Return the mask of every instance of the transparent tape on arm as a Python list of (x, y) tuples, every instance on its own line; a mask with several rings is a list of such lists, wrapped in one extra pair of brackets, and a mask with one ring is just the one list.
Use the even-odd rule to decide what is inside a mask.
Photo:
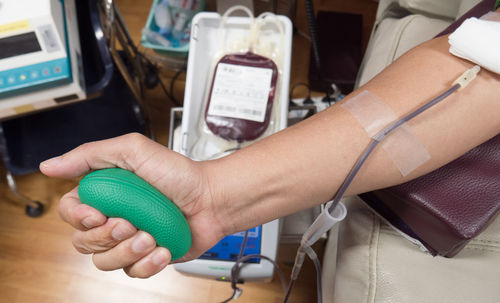
[[(207, 160), (222, 157), (238, 149), (279, 130), (280, 120), (280, 101), (281, 71), (283, 62), (284, 28), (278, 18), (273, 14), (265, 13), (254, 19), (250, 10), (243, 6), (236, 6), (231, 8), (222, 16), (218, 31), (220, 46), (213, 56), (213, 61), (208, 80), (205, 86), (204, 99), (197, 130), (198, 139), (191, 148), (190, 156), (197, 160)], [(229, 23), (229, 15), (236, 11), (244, 11), (248, 16), (248, 20), (235, 18)]]

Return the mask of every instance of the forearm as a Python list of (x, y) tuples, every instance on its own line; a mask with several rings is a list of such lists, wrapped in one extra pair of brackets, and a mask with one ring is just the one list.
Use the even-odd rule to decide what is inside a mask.
[[(214, 184), (212, 194), (220, 221), (226, 221), (226, 233), (238, 231), (325, 202), (333, 197), (354, 163), (371, 140), (353, 116), (336, 104), (327, 110), (316, 115), (307, 120), (222, 159), (205, 163), (209, 183)], [(454, 94), (444, 101), (413, 119), (409, 124), (418, 139), (431, 155), (431, 159), (404, 178), (383, 149), (377, 148), (363, 167), (349, 189), (348, 194), (356, 194), (401, 183), (425, 174), (449, 162), (500, 132), (500, 76), (482, 70), (476, 79), (464, 90)], [(365, 89), (379, 97), (400, 117), (446, 90), (456, 78), (473, 65), (449, 55), (447, 39), (443, 37), (424, 44), (406, 54), (367, 84), (344, 99), (343, 103)]]

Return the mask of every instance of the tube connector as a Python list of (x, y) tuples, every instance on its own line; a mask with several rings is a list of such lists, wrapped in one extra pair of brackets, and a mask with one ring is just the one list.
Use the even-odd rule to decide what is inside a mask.
[(480, 66), (479, 65), (475, 65), (475, 66), (465, 71), (460, 77), (456, 79), (452, 85), (452, 86), (458, 84), (460, 85), (460, 90), (466, 87), (471, 81), (475, 79), (480, 70)]
[(236, 288), (234, 292), (234, 296), (233, 298), (234, 300), (238, 299), (241, 295), (242, 294), (242, 290), (240, 288)]
[(338, 203), (334, 210), (333, 210), (331, 214), (328, 210), (333, 201), (329, 201), (322, 212), (304, 234), (301, 241), (301, 245), (306, 246), (312, 246), (323, 234), (329, 230), (336, 224), (341, 221), (346, 217), (347, 211), (346, 207), (342, 203)]
[(303, 251), (300, 247), (296, 255), (294, 264), (291, 275), (291, 280), (295, 280), (297, 279), (303, 264), (305, 257), (305, 251)]

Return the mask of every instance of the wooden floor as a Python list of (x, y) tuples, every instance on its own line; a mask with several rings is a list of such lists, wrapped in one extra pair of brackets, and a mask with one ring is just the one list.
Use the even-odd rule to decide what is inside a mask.
[[(47, 202), (48, 209), (43, 217), (35, 219), (29, 218), (23, 215), (22, 209), (8, 202), (7, 198), (2, 198), (0, 205), (0, 302), (19, 303), (34, 302), (38, 303), (59, 302), (77, 303), (112, 302), (126, 303), (141, 302), (145, 303), (164, 302), (220, 302), (232, 293), (229, 283), (183, 276), (170, 267), (153, 277), (145, 280), (128, 278), (122, 271), (102, 272), (93, 267), (90, 256), (78, 254), (71, 245), (71, 228), (60, 220), (56, 212), (56, 204), (61, 194), (74, 186), (76, 182), (63, 182), (42, 177), (37, 174), (19, 179), (23, 192), (30, 196)], [(272, 283), (247, 283), (242, 286), (244, 291), (238, 302), (281, 302), (283, 295), (279, 282), (275, 279)], [(308, 262), (293, 294), (293, 302), (311, 302), (314, 297), (314, 271)], [(287, 277), (290, 273), (290, 264), (279, 262)], [(6, 186), (1, 186), (2, 197), (6, 194)]]
[[(93, 267), (90, 256), (78, 254), (71, 245), (72, 229), (57, 216), (57, 203), (61, 196), (75, 186), (79, 180), (69, 181), (50, 179), (38, 173), (17, 178), (19, 190), (32, 199), (41, 201), (45, 204), (46, 210), (43, 216), (35, 219), (25, 216), (22, 208), (13, 203), (13, 198), (4, 181), (0, 182), (0, 302), (23, 303), (69, 302), (74, 303), (115, 302), (119, 303), (136, 302), (148, 303), (159, 302), (219, 302), (228, 297), (232, 292), (228, 283), (183, 276), (170, 267), (150, 279), (142, 280), (129, 278), (122, 271), (102, 272)], [(160, 143), (168, 144), (169, 108), (173, 105), (164, 96), (158, 88), (148, 94), (147, 102), (150, 109), (155, 130)], [(275, 278), (272, 283), (248, 283), (243, 285), (243, 294), (236, 302), (282, 302), (283, 294), (279, 281)], [(149, 10), (149, 1), (121, 0), (117, 2), (133, 37), (137, 41)], [(372, 0), (320, 1), (317, 8), (343, 12), (362, 11), (365, 20), (372, 20), (377, 6)], [(292, 302), (315, 302), (315, 273), (311, 263), (307, 261), (292, 295)], [(308, 64), (309, 45), (306, 39), (298, 35), (294, 38), (292, 83), (306, 80)], [(290, 272), (294, 248), (282, 245), (279, 252), (280, 265), (288, 279)], [(183, 91), (183, 80), (176, 82), (175, 93), (177, 98), (182, 99)], [(298, 95), (305, 93), (299, 91)]]

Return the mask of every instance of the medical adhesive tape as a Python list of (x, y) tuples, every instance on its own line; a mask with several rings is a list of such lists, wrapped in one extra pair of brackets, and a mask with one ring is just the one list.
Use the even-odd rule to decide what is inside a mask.
[[(430, 159), (430, 154), (419, 140), (408, 124), (404, 123), (388, 135), (380, 144), (386, 153), (404, 177), (426, 162)], [(363, 90), (362, 92), (341, 104), (341, 107), (352, 115), (364, 129), (370, 138), (375, 138), (376, 134), (390, 123), (396, 121), (397, 117), (395, 113), (384, 103), (382, 99), (367, 90)]]

